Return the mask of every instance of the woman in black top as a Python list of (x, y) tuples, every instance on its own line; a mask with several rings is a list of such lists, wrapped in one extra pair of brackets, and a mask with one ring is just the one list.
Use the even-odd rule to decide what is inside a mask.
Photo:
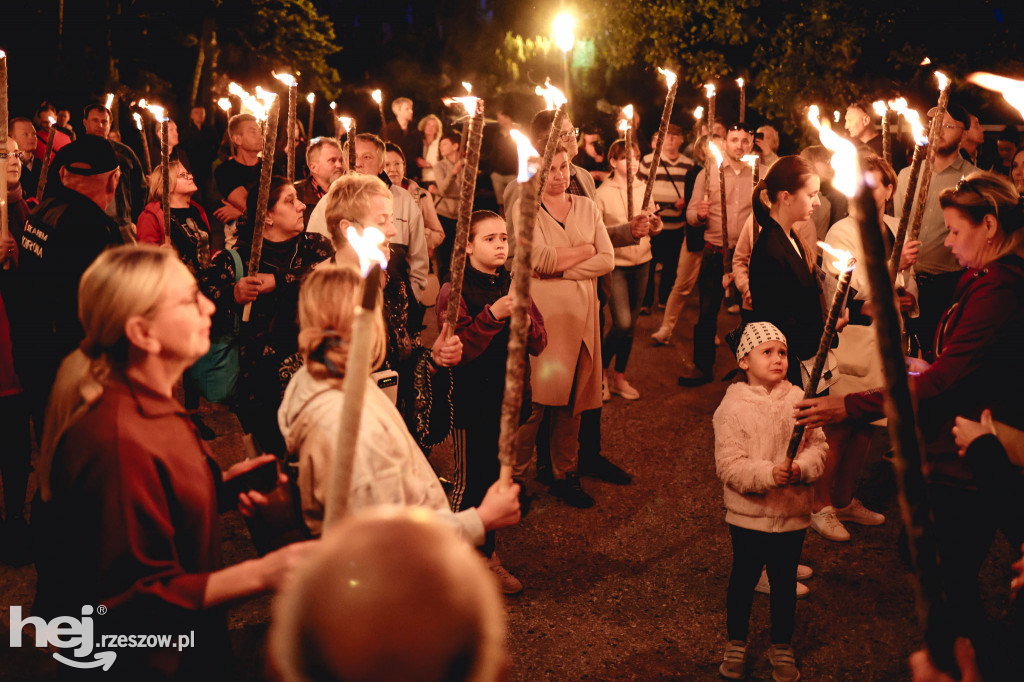
[(218, 306), (213, 321), (213, 338), (230, 331), (246, 303), (252, 303), (250, 321), (242, 324), (239, 334), (240, 368), (236, 393), (237, 416), (244, 430), (252, 435), (262, 450), (284, 457), (286, 450), (278, 427), (277, 414), (284, 388), (299, 365), (297, 311), (298, 292), (302, 279), (316, 265), (332, 257), (335, 251), (329, 239), (320, 234), (304, 232), (303, 204), (298, 201), (294, 185), (285, 178), (276, 176), (271, 180), (259, 271), (253, 275), (247, 273), (252, 243), (251, 216), (255, 216), (259, 193), (256, 187), (249, 188), (246, 214), (242, 216), (236, 249), (243, 265), (243, 273), (236, 273), (231, 254), (224, 250), (214, 258), (212, 266), (202, 277), (203, 292)]

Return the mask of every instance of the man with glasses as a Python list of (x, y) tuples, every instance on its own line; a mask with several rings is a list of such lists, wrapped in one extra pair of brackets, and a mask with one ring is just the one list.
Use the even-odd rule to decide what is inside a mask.
[[(924, 209), (919, 238), (922, 242), (915, 266), (916, 277), (919, 293), (919, 317), (909, 320), (909, 330), (915, 334), (925, 356), (932, 351), (935, 333), (940, 317), (952, 302), (954, 289), (963, 271), (950, 250), (944, 244), (948, 231), (938, 197), (944, 189), (955, 187), (960, 180), (979, 169), (959, 155), (959, 147), (964, 133), (971, 126), (970, 115), (961, 105), (949, 103), (941, 125), (939, 139), (935, 146), (931, 183)], [(910, 177), (910, 166), (900, 171), (894, 201), (896, 217), (901, 217)], [(915, 197), (912, 207), (911, 221), (916, 213), (919, 199)], [(939, 112), (937, 106), (927, 113), (933, 117)]]

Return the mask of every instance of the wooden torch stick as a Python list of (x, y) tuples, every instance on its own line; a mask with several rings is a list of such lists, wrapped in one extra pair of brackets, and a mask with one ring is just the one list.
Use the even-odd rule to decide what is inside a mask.
[[(7, 170), (9, 161), (7, 144), (8, 140), (8, 121), (9, 117), (8, 98), (8, 73), (6, 53), (0, 49), (0, 238), (7, 239), (9, 235), (8, 218), (8, 189)], [(9, 269), (9, 258), (4, 264), (4, 269)]]
[(895, 281), (901, 254), (907, 235), (910, 218), (914, 205), (914, 201), (923, 160), (928, 153), (929, 144), (919, 145), (915, 147), (908, 179), (907, 192), (903, 200), (901, 216), (898, 225), (893, 249), (887, 270), (891, 280)]
[(562, 125), (567, 116), (566, 111), (566, 104), (564, 103), (558, 106), (555, 112), (544, 149), (544, 154), (538, 174), (536, 200), (538, 201), (543, 190), (554, 155), (559, 145), (559, 141)]
[(50, 116), (50, 126), (39, 178), (36, 194), (36, 198), (37, 202), (41, 202), (43, 198), (52, 157), (56, 131), (55, 126), (56, 121)]
[[(940, 77), (940, 83), (946, 87), (940, 87), (940, 91), (936, 113), (932, 120), (930, 129), (928, 150), (919, 184), (917, 208), (909, 233), (909, 239), (912, 241), (917, 239), (920, 231), (931, 182), (936, 147), (942, 135), (944, 120), (949, 98), (949, 82), (939, 72), (935, 73)], [(900, 257), (894, 253), (895, 257)]]
[(657, 138), (641, 206), (641, 211), (646, 211), (650, 205), (659, 164), (662, 153), (664, 141), (670, 121), (678, 86), (678, 80), (675, 74), (670, 71), (658, 68), (660, 72), (665, 76), (669, 84), (669, 88), (664, 105)]
[(633, 134), (632, 107), (630, 104), (629, 109), (630, 116), (627, 121), (624, 144), (625, 144), (626, 178), (627, 216), (627, 221), (632, 221), (635, 214), (635, 202), (633, 188), (633, 184), (635, 176), (635, 171), (633, 165), (633, 147), (634, 145)]
[(893, 449), (893, 466), (897, 483), (901, 514), (905, 527), (915, 577), (914, 586), (918, 620), (923, 629), (933, 660), (944, 670), (953, 670), (952, 638), (949, 620), (943, 616), (944, 604), (936, 536), (930, 510), (921, 440), (917, 429), (914, 400), (908, 378), (901, 342), (900, 314), (897, 308), (892, 281), (888, 274), (876, 204), (870, 188), (863, 181), (853, 203), (861, 234), (864, 263), (866, 267), (886, 390), (885, 411), (890, 439)]
[(163, 184), (162, 198), (162, 203), (164, 227), (164, 235), (165, 243), (169, 242), (171, 231), (171, 209), (169, 201), (170, 187), (170, 170), (169, 121), (166, 116), (160, 119), (161, 145), (161, 177)]
[(455, 333), (461, 299), (461, 294), (466, 257), (466, 249), (475, 196), (475, 188), (479, 165), (484, 119), (484, 100), (476, 99), (476, 111), (471, 121), (466, 160), (463, 172), (458, 220), (450, 265), (450, 278), (451, 290), (445, 317), (448, 326), (447, 333), (449, 337)]
[[(252, 217), (253, 234), (249, 265), (247, 275), (251, 276), (259, 273), (259, 267), (262, 253), (263, 233), (265, 224), (270, 185), (272, 175), (280, 107), (280, 98), (275, 97), (270, 107), (268, 121), (265, 129), (263, 154), (261, 164), (261, 173), (257, 201), (256, 215)], [(251, 313), (252, 301), (244, 305), (242, 320), (248, 323)]]

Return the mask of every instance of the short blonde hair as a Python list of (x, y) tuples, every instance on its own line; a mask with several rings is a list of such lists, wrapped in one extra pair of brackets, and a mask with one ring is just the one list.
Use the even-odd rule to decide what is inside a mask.
[[(163, 193), (163, 180), (162, 165), (158, 165), (150, 174), (148, 179), (149, 191), (148, 202), (158, 201), (162, 203)], [(175, 185), (179, 173), (185, 169), (183, 165), (180, 161), (174, 160), (169, 163), (169, 183), (172, 190)]]
[(341, 250), (348, 242), (347, 237), (341, 232), (340, 225), (341, 221), (360, 222), (371, 209), (370, 203), (373, 196), (380, 196), (392, 199), (391, 192), (382, 180), (374, 176), (354, 174), (347, 174), (333, 182), (326, 196), (325, 216), (329, 232), (336, 249)]
[[(304, 279), (299, 293), (298, 314), (300, 331), (297, 343), (310, 373), (317, 379), (324, 379), (338, 376), (337, 372), (329, 371), (325, 360), (334, 365), (344, 374), (356, 311), (360, 303), (363, 279), (358, 270), (351, 266), (320, 266)], [(371, 356), (373, 369), (379, 367), (385, 356), (386, 333), (379, 305), (375, 315), (375, 334)], [(331, 337), (341, 342), (325, 350), (322, 361), (309, 358)]]

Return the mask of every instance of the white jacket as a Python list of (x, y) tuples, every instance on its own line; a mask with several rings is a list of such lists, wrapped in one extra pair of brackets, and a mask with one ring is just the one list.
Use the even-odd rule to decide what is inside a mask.
[[(368, 376), (349, 497), (349, 513), (371, 506), (388, 505), (416, 506), (428, 508), (476, 547), (484, 542), (484, 526), (475, 507), (453, 514), (436, 475), (409, 432), (400, 414), (385, 393)], [(314, 535), (320, 535), (332, 461), (338, 448), (338, 434), (344, 395), (335, 382), (316, 380), (304, 366), (293, 377), (286, 390), (278, 415), (280, 428), (289, 452), (298, 454), (299, 468), (298, 480), (304, 520)]]
[(774, 482), (772, 471), (775, 466), (785, 462), (790, 437), (795, 423), (794, 404), (803, 398), (803, 391), (784, 380), (770, 393), (764, 388), (742, 383), (731, 384), (713, 418), (715, 437), (715, 455), (717, 472), (724, 484), (724, 496), (727, 523), (743, 528), (775, 533), (804, 529), (810, 524), (813, 490), (808, 484), (822, 475), (827, 449), (821, 428), (808, 429), (795, 459), (801, 471), (801, 483), (780, 487)]

